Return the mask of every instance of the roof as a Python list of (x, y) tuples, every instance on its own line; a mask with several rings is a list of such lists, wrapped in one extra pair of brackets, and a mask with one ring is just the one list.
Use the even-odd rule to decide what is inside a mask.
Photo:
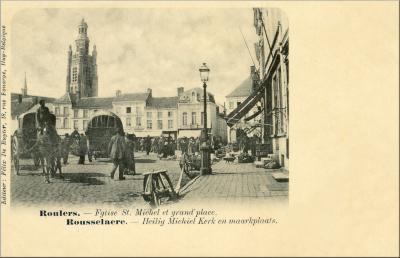
[(26, 112), (30, 109), (35, 105), (33, 102), (20, 102), (22, 103), (15, 102), (11, 102), (11, 114), (12, 118), (16, 118), (15, 117), (20, 115)]
[(61, 97), (55, 100), (54, 103), (65, 104), (70, 104), (75, 103), (75, 96), (73, 94), (66, 92), (68, 93), (66, 93)]
[[(192, 95), (192, 92), (196, 92), (196, 93), (198, 96), (198, 100), (201, 100), (203, 98), (203, 94), (204, 90), (201, 88), (197, 87), (195, 88), (194, 88), (184, 91), (181, 96), (181, 99), (186, 97), (186, 99), (190, 99)], [(214, 95), (211, 93), (207, 91), (208, 97), (210, 102), (216, 103), (215, 102)]]
[(148, 93), (130, 93), (126, 94), (121, 94), (120, 96), (116, 97), (114, 97), (114, 102), (125, 101), (146, 101), (150, 94)]
[(174, 97), (153, 97), (149, 99), (147, 107), (148, 106), (158, 108), (176, 108), (178, 103), (178, 97), (176, 96)]
[(117, 97), (111, 96), (113, 97), (84, 97), (80, 99), (77, 99), (75, 94), (66, 93), (61, 97), (53, 102), (59, 104), (71, 104), (75, 107), (80, 108), (112, 108), (112, 103), (122, 101), (145, 101), (149, 98), (149, 93), (133, 93), (123, 94)]
[(226, 95), (226, 97), (246, 97), (251, 95), (252, 83), (251, 77), (250, 76), (244, 80), (240, 85), (233, 90), (230, 94)]
[(39, 102), (39, 100), (43, 99), (48, 103), (54, 102), (54, 98), (39, 96), (31, 95), (27, 95), (23, 96), (22, 94), (15, 93), (11, 93), (11, 117), (14, 118), (28, 111), (29, 110)]
[(39, 100), (43, 99), (47, 102), (52, 102), (56, 99), (55, 98), (42, 96), (32, 95), (25, 95), (18, 93), (11, 93), (11, 101), (13, 102), (18, 101), (21, 97), (22, 101), (28, 102), (26, 101), (36, 102), (36, 99), (38, 103), (39, 101)]
[(114, 99), (114, 97), (89, 97), (87, 98), (82, 98), (76, 101), (74, 107), (83, 108), (112, 108), (112, 103)]

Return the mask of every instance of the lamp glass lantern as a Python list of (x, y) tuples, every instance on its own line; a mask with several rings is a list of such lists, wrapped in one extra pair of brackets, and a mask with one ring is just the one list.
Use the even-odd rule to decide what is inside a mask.
[(201, 81), (204, 83), (208, 81), (209, 77), (209, 74), (210, 70), (207, 66), (206, 63), (203, 63), (201, 67), (199, 69)]

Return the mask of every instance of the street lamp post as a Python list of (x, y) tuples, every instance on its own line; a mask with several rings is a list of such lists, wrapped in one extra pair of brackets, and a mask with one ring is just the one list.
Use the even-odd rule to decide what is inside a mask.
[(201, 175), (211, 174), (212, 172), (211, 165), (210, 150), (208, 133), (207, 122), (207, 91), (206, 91), (208, 78), (210, 70), (206, 65), (206, 63), (203, 63), (199, 70), (200, 72), (200, 76), (201, 80), (203, 83), (203, 94), (204, 108), (203, 117), (204, 115), (203, 122), (204, 126), (203, 131), (203, 135), (204, 139), (202, 144), (201, 147), (201, 152), (202, 156), (201, 161), (201, 167), (200, 169)]

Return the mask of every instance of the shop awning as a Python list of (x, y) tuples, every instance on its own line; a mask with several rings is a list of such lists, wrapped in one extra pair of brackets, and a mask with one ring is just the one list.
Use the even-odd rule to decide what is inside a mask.
[(263, 108), (259, 108), (259, 110), (255, 112), (255, 113), (250, 116), (245, 118), (244, 120), (247, 121), (249, 121), (256, 117), (260, 114), (261, 114), (264, 109)]
[(241, 118), (247, 114), (257, 103), (263, 96), (263, 87), (260, 87), (254, 92), (242, 103), (227, 116), (227, 122), (228, 126), (232, 126), (238, 122), (239, 122)]
[(178, 134), (178, 138), (184, 138), (182, 137), (192, 138), (190, 137), (196, 138), (201, 136), (201, 131), (203, 130), (199, 129), (195, 129), (193, 130), (180, 130)]

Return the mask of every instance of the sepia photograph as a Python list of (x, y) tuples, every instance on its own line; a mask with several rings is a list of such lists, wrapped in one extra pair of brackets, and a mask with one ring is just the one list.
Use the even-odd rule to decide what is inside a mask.
[(399, 3), (395, 1), (140, 1), (133, 0), (22, 1), (0, 0), (0, 257), (399, 257)]
[(142, 9), (78, 9), (37, 8), (21, 10), (12, 19), (12, 77), (17, 78), (11, 89), (12, 145), (11, 206), (35, 206), (43, 204), (96, 204), (140, 206), (148, 204), (153, 207), (173, 202), (187, 203), (219, 201), (241, 203), (252, 202), (284, 204), (288, 202), (289, 168), (289, 34), (288, 20), (283, 12), (274, 8), (206, 9), (148, 8)]

